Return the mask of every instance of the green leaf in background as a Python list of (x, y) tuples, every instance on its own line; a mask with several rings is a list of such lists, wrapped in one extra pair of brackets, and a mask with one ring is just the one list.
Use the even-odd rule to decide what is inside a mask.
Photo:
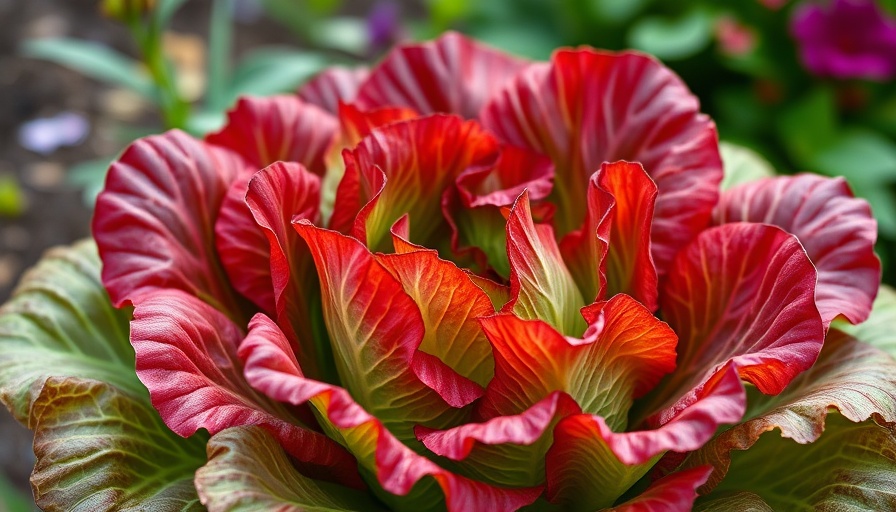
[(894, 331), (896, 327), (896, 290), (886, 285), (882, 285), (874, 302), (871, 315), (866, 321), (858, 325), (852, 325), (842, 321), (836, 321), (834, 326), (850, 335), (882, 350), (896, 358), (896, 335)]
[(23, 213), (25, 209), (26, 203), (24, 194), (18, 182), (14, 176), (5, 174), (0, 174), (0, 217), (17, 217)]
[(242, 512), (276, 510), (284, 512), (317, 511), (371, 511), (380, 510), (370, 502), (369, 495), (345, 487), (311, 479), (297, 472), (280, 445), (270, 434), (260, 427), (249, 426), (231, 428), (218, 433), (208, 443), (209, 462), (196, 472), (196, 485), (203, 502), (212, 511)]
[(664, 60), (679, 60), (695, 55), (708, 46), (712, 38), (713, 18), (709, 13), (701, 9), (693, 9), (685, 15), (675, 19), (652, 16), (640, 19), (631, 29), (628, 34), (628, 42), (631, 47), (650, 53)]
[(821, 510), (841, 511), (896, 510), (896, 433), (870, 420), (856, 425), (835, 412), (828, 415), (824, 434), (814, 443), (803, 445), (779, 436), (777, 432), (767, 432), (748, 450), (734, 453), (731, 469), (727, 477), (706, 499), (712, 499), (717, 493), (749, 491), (759, 496), (774, 510), (797, 512)]
[(809, 94), (788, 106), (778, 118), (777, 129), (780, 140), (792, 159), (805, 170), (811, 170), (811, 166), (815, 163), (816, 156), (837, 142), (837, 116), (834, 96), (831, 90), (820, 87), (812, 90)]
[(157, 0), (157, 1), (154, 11), (154, 22), (157, 27), (165, 27), (178, 9), (184, 4), (186, 0)]
[(880, 233), (891, 238), (896, 237), (896, 195), (891, 188), (882, 184), (859, 181), (849, 183), (855, 195), (865, 199), (870, 203), (873, 214), (878, 223), (878, 229)]
[(512, 54), (536, 60), (547, 60), (555, 48), (563, 46), (563, 42), (553, 33), (540, 26), (522, 26), (517, 23), (511, 26), (491, 25), (482, 25), (480, 29), (473, 29), (469, 31), (471, 35), (483, 42)]
[(721, 140), (720, 149), (724, 170), (724, 177), (720, 186), (722, 190), (726, 190), (734, 186), (775, 175), (773, 167), (761, 156), (751, 149)]
[(95, 203), (96, 198), (103, 188), (107, 171), (111, 164), (111, 158), (103, 158), (92, 160), (79, 163), (68, 169), (67, 176), (67, 182), (81, 188), (82, 188), (82, 201), (91, 209)]
[(652, 0), (588, 0), (588, 6), (593, 15), (598, 18), (609, 23), (619, 24), (628, 21), (642, 10)]
[(852, 128), (841, 132), (832, 144), (815, 154), (813, 170), (832, 176), (844, 176), (852, 183), (878, 184), (896, 181), (896, 143), (881, 134), (868, 129)]
[(0, 512), (31, 512), (35, 510), (32, 500), (23, 494), (8, 481), (3, 473), (0, 473)]
[(308, 36), (314, 44), (320, 47), (338, 50), (357, 55), (363, 55), (366, 51), (369, 44), (366, 19), (354, 17), (343, 16), (339, 17), (330, 17), (319, 20), (308, 32)]
[(26, 40), (22, 47), (22, 53), (26, 56), (51, 61), (80, 72), (87, 76), (97, 80), (126, 87), (154, 101), (158, 99), (155, 87), (151, 79), (139, 63), (105, 46), (95, 43), (65, 38)]
[(9, 302), (0, 309), (0, 343), (5, 357), (0, 358), (0, 400), (20, 422), (34, 430), (37, 461), (32, 479), (37, 504), (45, 510), (156, 510), (163, 511), (190, 510), (197, 507), (195, 492), (189, 485), (194, 471), (204, 462), (204, 438), (199, 436), (184, 440), (173, 433), (161, 422), (134, 370), (134, 354), (129, 342), (129, 311), (114, 309), (100, 280), (100, 263), (93, 241), (85, 241), (70, 247), (53, 249), (25, 276)]
[(240, 95), (257, 95), (262, 96), (292, 91), (331, 62), (322, 54), (311, 52), (302, 52), (289, 49), (271, 48), (263, 48), (250, 53), (241, 62), (234, 72), (232, 81), (228, 90), (227, 105), (233, 104)]

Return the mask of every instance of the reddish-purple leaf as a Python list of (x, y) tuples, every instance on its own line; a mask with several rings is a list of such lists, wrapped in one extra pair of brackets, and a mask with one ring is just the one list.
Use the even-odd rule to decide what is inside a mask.
[(826, 326), (840, 314), (855, 325), (867, 319), (880, 282), (881, 272), (880, 261), (874, 253), (874, 246), (877, 235), (877, 225), (866, 201), (854, 198), (844, 178), (827, 178), (814, 175), (804, 174), (796, 176), (769, 178), (735, 187), (723, 193), (715, 214), (716, 223), (744, 221), (773, 224), (797, 236), (818, 271), (816, 294), (817, 305)]
[(330, 67), (317, 75), (300, 87), (297, 94), (302, 100), (319, 107), (334, 115), (338, 113), (340, 103), (349, 103), (354, 101), (359, 88), (369, 75), (367, 68), (360, 67), (356, 68)]
[(338, 122), (334, 116), (313, 105), (305, 103), (295, 96), (276, 96), (264, 98), (245, 97), (240, 99), (235, 108), (228, 113), (228, 123), (218, 132), (207, 136), (206, 141), (238, 152), (251, 164), (259, 169), (278, 161), (299, 162), (316, 175), (322, 176), (326, 172), (325, 154), (338, 132)]
[(185, 438), (204, 428), (213, 434), (230, 427), (246, 425), (259, 425), (271, 432), (291, 455), (299, 461), (301, 467), (316, 475), (355, 486), (360, 485), (353, 458), (332, 440), (324, 435), (306, 428), (290, 410), (260, 394), (249, 386), (242, 374), (242, 364), (237, 356), (237, 348), (244, 335), (239, 327), (218, 311), (200, 300), (179, 290), (157, 292), (136, 306), (131, 327), (131, 342), (136, 352), (136, 370), (139, 378), (149, 390), (152, 402), (169, 428)]
[(483, 104), (505, 84), (519, 70), (524, 66), (525, 62), (495, 49), (480, 44), (457, 33), (449, 32), (430, 42), (402, 46), (390, 52), (384, 60), (372, 70), (369, 77), (359, 90), (357, 101), (364, 109), (386, 106), (401, 106), (411, 108), (422, 114), (441, 113), (455, 113), (467, 118), (476, 118)]
[(746, 223), (731, 223), (705, 231), (677, 257), (669, 273), (663, 292), (661, 309), (665, 318), (679, 336), (678, 368), (659, 396), (673, 400), (713, 374), (725, 363), (733, 361), (742, 377), (767, 394), (779, 394), (794, 377), (811, 366), (817, 357), (824, 338), (824, 326), (815, 304), (815, 269), (795, 237), (774, 226)]
[(201, 298), (218, 309), (234, 316), (241, 316), (241, 304), (229, 283), (215, 252), (214, 224), (224, 197), (230, 185), (248, 165), (235, 153), (197, 140), (179, 131), (172, 131), (165, 134), (147, 137), (134, 142), (110, 168), (105, 188), (97, 200), (93, 229), (103, 263), (103, 281), (116, 307), (131, 302), (136, 303), (156, 290), (177, 289)]
[(606, 161), (624, 160), (641, 163), (658, 187), (653, 229), (651, 234), (653, 255), (660, 274), (664, 274), (674, 255), (706, 226), (718, 197), (718, 186), (723, 176), (715, 128), (707, 116), (699, 113), (698, 101), (675, 74), (651, 57), (635, 53), (614, 54), (587, 49), (556, 51), (550, 63), (532, 64), (519, 73), (509, 86), (493, 97), (482, 111), (483, 124), (508, 143), (533, 149), (550, 157), (556, 166), (552, 201), (559, 206), (554, 223), (560, 236), (579, 229), (585, 219), (588, 178)]

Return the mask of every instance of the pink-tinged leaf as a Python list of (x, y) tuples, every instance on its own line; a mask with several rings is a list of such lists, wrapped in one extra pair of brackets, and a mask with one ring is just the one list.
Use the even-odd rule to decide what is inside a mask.
[(138, 301), (157, 290), (178, 289), (198, 297), (231, 315), (241, 316), (241, 302), (230, 286), (215, 251), (214, 224), (228, 187), (248, 165), (236, 153), (201, 142), (179, 131), (172, 131), (165, 134), (147, 137), (134, 142), (110, 168), (104, 190), (98, 198), (93, 224), (93, 231), (103, 263), (103, 282), (116, 306)]
[(660, 274), (664, 274), (674, 255), (706, 226), (718, 197), (718, 186), (723, 176), (715, 128), (709, 117), (699, 113), (698, 100), (674, 73), (653, 58), (635, 53), (614, 54), (586, 49), (557, 51), (549, 63), (532, 64), (518, 74), (511, 84), (492, 98), (482, 111), (483, 124), (508, 143), (533, 149), (550, 157), (556, 166), (552, 201), (559, 206), (555, 222), (559, 234), (563, 235), (581, 228), (586, 214), (587, 180), (605, 162), (624, 160), (641, 163), (659, 188), (651, 237), (653, 256)]
[(411, 241), (429, 246), (447, 237), (449, 228), (441, 212), (441, 196), (460, 174), (471, 167), (493, 165), (498, 155), (498, 142), (474, 122), (464, 121), (456, 116), (434, 115), (428, 117), (390, 124), (373, 130), (355, 149), (344, 153), (346, 172), (337, 192), (334, 214), (331, 220), (331, 227), (342, 232), (349, 232), (375, 250), (385, 250), (390, 242), (388, 235), (389, 229), (398, 218), (405, 214), (409, 214), (411, 226)]
[(404, 290), (401, 283), (357, 240), (335, 232), (315, 227), (306, 221), (299, 221), (294, 227), (309, 246), (320, 278), (324, 320), (330, 337), (337, 372), (341, 382), (362, 407), (378, 418), (401, 440), (414, 440), (413, 426), (419, 424), (441, 427), (466, 416), (466, 409), (459, 409), (472, 400), (470, 383), (438, 359), (418, 350), (424, 336), (425, 323), (415, 302)]
[(590, 325), (583, 339), (567, 338), (543, 321), (521, 319), (513, 315), (501, 314), (481, 319), (482, 326), (494, 349), (495, 374), (478, 409), (481, 418), (518, 414), (553, 391), (564, 391), (571, 395), (585, 412), (602, 415), (615, 430), (623, 430), (627, 423), (627, 414), (633, 400), (649, 391), (663, 376), (674, 369), (676, 337), (672, 330), (631, 297), (619, 294), (607, 302), (595, 304), (585, 311)]
[(797, 239), (775, 226), (746, 223), (731, 223), (705, 231), (677, 257), (669, 273), (661, 302), (664, 318), (679, 336), (678, 368), (659, 396), (667, 400), (680, 396), (730, 361), (735, 363), (741, 376), (766, 394), (779, 394), (799, 373), (811, 367), (818, 355), (824, 338), (824, 326), (815, 304), (816, 271)]
[(844, 178), (828, 178), (807, 174), (796, 176), (769, 178), (735, 187), (723, 193), (715, 214), (716, 223), (745, 221), (773, 224), (798, 237), (818, 272), (816, 302), (826, 327), (837, 315), (842, 315), (854, 325), (867, 319), (880, 282), (881, 272), (880, 261), (873, 252), (877, 234), (877, 224), (866, 201), (854, 198)]
[(303, 101), (317, 106), (334, 115), (338, 113), (340, 103), (349, 103), (354, 101), (359, 88), (369, 75), (367, 68), (360, 67), (356, 68), (346, 68), (337, 66), (326, 69), (307, 82), (298, 89), (297, 94)]
[(215, 223), (215, 247), (223, 267), (233, 287), (262, 310), (272, 315), (275, 315), (275, 302), (270, 270), (270, 262), (271, 258), (269, 245), (262, 229), (257, 225), (245, 201), (250, 179), (258, 170), (253, 167), (246, 167), (231, 184), (224, 198)]
[(288, 342), (271, 321), (262, 315), (257, 315), (250, 323), (250, 333), (239, 349), (246, 364), (246, 376), (253, 386), (275, 400), (297, 405), (310, 401), (320, 414), (326, 428), (334, 430), (349, 450), (356, 455), (361, 466), (376, 477), (376, 482), (391, 495), (379, 494), (389, 504), (402, 504), (404, 496), (409, 500), (425, 500), (426, 485), (416, 485), (427, 476), (432, 477), (441, 489), (449, 511), (486, 510), (513, 511), (534, 501), (541, 492), (541, 488), (503, 489), (469, 479), (447, 471), (428, 459), (417, 454), (397, 439), (378, 416), (368, 413), (345, 389), (305, 378), (291, 353)]
[(684, 467), (707, 464), (717, 467), (715, 473), (702, 491), (707, 492), (718, 484), (726, 474), (730, 465), (732, 452), (736, 450), (748, 450), (765, 432), (777, 429), (780, 435), (802, 444), (814, 443), (823, 433), (829, 409), (835, 408), (849, 420), (858, 423), (874, 417), (888, 423), (896, 423), (896, 361), (882, 351), (832, 329), (814, 366), (799, 376), (779, 395), (772, 397), (759, 396), (751, 397), (751, 419), (724, 432), (687, 458)]
[(441, 113), (455, 113), (467, 118), (475, 118), (488, 98), (497, 92), (524, 66), (526, 62), (494, 49), (480, 44), (457, 33), (449, 32), (433, 41), (399, 47), (390, 52), (382, 62), (372, 70), (368, 79), (359, 89), (357, 101), (364, 109), (385, 106), (400, 106), (412, 108), (422, 114)]
[(567, 335), (578, 335), (584, 331), (585, 325), (578, 310), (586, 304), (562, 258), (551, 227), (547, 224), (534, 224), (530, 207), (528, 193), (524, 191), (517, 200), (512, 209), (506, 225), (507, 252), (510, 268), (511, 298), (504, 309), (526, 319), (541, 319)]
[(506, 249), (506, 222), (500, 208), (511, 206), (523, 191), (528, 191), (531, 200), (537, 203), (549, 196), (552, 187), (553, 165), (546, 157), (526, 149), (506, 145), (502, 150), (495, 166), (470, 169), (459, 176), (454, 187), (443, 199), (443, 214), (452, 226), (452, 250), (457, 254), (473, 253), (476, 262), (483, 268), (489, 267), (506, 278), (510, 272)]
[(237, 348), (244, 336), (239, 327), (218, 311), (196, 298), (178, 290), (156, 293), (136, 306), (131, 327), (131, 342), (136, 352), (136, 373), (149, 391), (152, 402), (169, 428), (186, 438), (202, 428), (213, 434), (234, 426), (257, 425), (269, 430), (309, 474), (356, 486), (361, 484), (355, 469), (356, 461), (338, 445), (324, 435), (301, 426), (302, 422), (285, 407), (256, 392), (242, 375), (242, 364), (237, 356)]
[[(478, 318), (495, 313), (487, 294), (476, 286), (467, 274), (453, 263), (440, 259), (434, 250), (417, 250), (409, 252), (411, 245), (405, 242), (404, 249), (396, 248), (399, 254), (381, 255), (378, 260), (401, 284), (404, 290), (414, 301), (421, 312), (424, 325), (424, 336), (418, 350), (435, 356), (460, 375), (477, 383), (475, 398), (479, 398), (493, 375), (494, 362), (490, 345), (478, 322)], [(396, 242), (397, 246), (403, 242)]]
[(607, 287), (607, 253), (609, 248), (612, 223), (612, 210), (606, 207), (614, 203), (614, 197), (598, 184), (598, 173), (595, 173), (588, 182), (586, 197), (587, 205), (586, 218), (582, 228), (568, 234), (561, 240), (560, 251), (583, 296), (595, 300), (605, 299)]
[(338, 132), (337, 118), (327, 112), (294, 96), (276, 96), (264, 98), (245, 97), (240, 99), (235, 108), (228, 113), (228, 122), (222, 130), (206, 137), (206, 141), (238, 152), (251, 164), (258, 169), (279, 161), (299, 162), (316, 175), (322, 176), (326, 170), (325, 154)]
[(554, 431), (554, 442), (546, 457), (546, 467), (549, 499), (554, 502), (569, 503), (592, 510), (610, 505), (635, 482), (645, 474), (665, 451), (686, 452), (699, 448), (711, 438), (720, 425), (738, 422), (746, 409), (744, 390), (733, 364), (728, 364), (711, 379), (676, 404), (674, 416), (654, 430), (615, 433), (602, 417), (593, 415), (574, 415), (561, 420)]
[(543, 485), (545, 478), (544, 458), (553, 440), (552, 432), (555, 425), (562, 419), (573, 414), (581, 413), (581, 409), (571, 397), (563, 392), (557, 390), (518, 415), (499, 416), (482, 423), (470, 423), (446, 430), (438, 430), (421, 427), (415, 429), (418, 438), (432, 453), (460, 462), (456, 467), (458, 471), (472, 478), (497, 485), (513, 487)]
[(228, 429), (214, 436), (208, 443), (208, 462), (196, 472), (195, 487), (203, 504), (212, 512), (231, 512), (237, 510), (263, 510), (279, 512), (304, 512), (310, 510), (373, 512), (382, 511), (371, 494), (331, 483), (312, 479), (298, 472), (275, 438), (262, 428), (249, 426)]
[(278, 162), (256, 173), (249, 185), (245, 201), (257, 226), (266, 238), (262, 243), (268, 247), (270, 256), (268, 266), (275, 304), (275, 318), (293, 344), (302, 366), (310, 377), (322, 379), (335, 377), (331, 372), (332, 366), (330, 348), (312, 329), (314, 304), (320, 299), (314, 274), (313, 261), (306, 245), (292, 227), (292, 222), (300, 218), (315, 223), (319, 221), (320, 179), (306, 170), (301, 164)]
[[(674, 473), (655, 482), (638, 496), (622, 504), (612, 508), (607, 512), (677, 512), (687, 510), (691, 510), (697, 497), (697, 488), (705, 482), (712, 472), (712, 467), (704, 466)], [(728, 510), (744, 510), (732, 508)]]

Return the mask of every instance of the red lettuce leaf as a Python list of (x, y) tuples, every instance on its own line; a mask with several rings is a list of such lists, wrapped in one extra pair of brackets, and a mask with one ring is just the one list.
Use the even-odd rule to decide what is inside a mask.
[(866, 201), (854, 198), (844, 178), (827, 178), (814, 175), (804, 174), (796, 176), (769, 178), (735, 187), (723, 193), (715, 214), (716, 223), (746, 221), (773, 224), (797, 236), (818, 271), (816, 294), (817, 305), (826, 326), (840, 314), (854, 325), (868, 319), (881, 277), (880, 261), (874, 253), (874, 246), (877, 234), (877, 224)]
[(463, 407), (476, 397), (475, 384), (459, 375), (437, 358), (419, 350), (424, 334), (425, 323), (415, 302), (404, 290), (402, 284), (356, 239), (300, 221), (294, 227), (309, 246), (320, 279), (324, 319), (330, 338), (339, 380), (363, 408), (381, 420), (386, 427), (401, 440), (414, 440), (413, 425), (445, 426), (468, 415)]
[(334, 116), (316, 106), (305, 103), (295, 96), (276, 96), (264, 98), (243, 97), (228, 114), (228, 123), (218, 132), (207, 136), (206, 141), (238, 152), (252, 165), (258, 169), (279, 161), (300, 162), (313, 173), (322, 176), (326, 170), (325, 155), (338, 131), (338, 122)]
[(524, 61), (469, 39), (458, 33), (449, 32), (430, 42), (399, 47), (390, 52), (382, 62), (372, 70), (369, 77), (359, 90), (357, 101), (363, 108), (373, 108), (385, 106), (399, 106), (411, 108), (422, 114), (443, 113), (459, 114), (465, 118), (476, 118), (483, 104), (506, 83), (519, 70), (525, 65)]
[(233, 426), (258, 425), (272, 433), (308, 474), (356, 486), (360, 485), (355, 460), (337, 444), (323, 434), (304, 427), (296, 412), (256, 392), (242, 375), (242, 364), (237, 355), (238, 346), (243, 338), (240, 328), (221, 313), (198, 299), (178, 290), (157, 293), (136, 306), (131, 327), (131, 342), (136, 352), (136, 373), (150, 392), (152, 403), (168, 427), (180, 436), (188, 437), (201, 428), (213, 434)]
[[(503, 489), (457, 475), (420, 456), (399, 441), (378, 417), (367, 412), (345, 389), (305, 378), (291, 353), (288, 342), (272, 321), (262, 315), (257, 315), (250, 323), (250, 333), (239, 349), (246, 364), (246, 376), (255, 388), (276, 400), (296, 405), (310, 401), (347, 448), (358, 457), (360, 465), (376, 477), (376, 481), (386, 492), (400, 496), (412, 495), (407, 499), (426, 499), (426, 488), (421, 481), (428, 476), (433, 478), (441, 489), (449, 511), (484, 510), (512, 511), (533, 502), (541, 492), (541, 488)], [(380, 494), (387, 503), (403, 503), (399, 497)]]
[(354, 68), (337, 67), (328, 68), (317, 75), (300, 87), (297, 93), (302, 100), (317, 106), (334, 115), (338, 112), (340, 103), (348, 103), (354, 100), (361, 85), (367, 78), (369, 74), (368, 70), (362, 67)]
[(475, 123), (455, 116), (435, 115), (428, 117), (390, 124), (373, 130), (354, 150), (344, 152), (346, 171), (337, 191), (334, 214), (330, 226), (338, 231), (349, 232), (375, 250), (387, 250), (390, 241), (387, 235), (392, 224), (404, 214), (408, 214), (411, 222), (411, 241), (429, 246), (446, 237), (449, 228), (442, 215), (440, 204), (443, 193), (468, 168), (493, 164), (499, 154), (497, 141)]
[(145, 296), (158, 290), (177, 289), (198, 297), (231, 315), (241, 316), (242, 303), (231, 287), (215, 252), (214, 223), (228, 187), (248, 165), (235, 153), (197, 140), (179, 131), (164, 133), (135, 141), (110, 168), (104, 190), (97, 199), (93, 230), (103, 262), (103, 281), (115, 305), (140, 302)]
[(672, 378), (662, 385), (663, 392), (653, 398), (674, 399), (715, 373), (718, 368), (730, 361), (734, 362), (741, 376), (766, 394), (779, 394), (798, 374), (812, 366), (821, 348), (825, 330), (815, 304), (815, 269), (795, 237), (774, 226), (746, 223), (731, 223), (705, 231), (676, 258), (664, 287), (661, 305), (664, 317), (679, 336), (678, 368)]
[(556, 165), (552, 201), (559, 206), (555, 222), (559, 234), (563, 235), (581, 228), (587, 210), (587, 180), (606, 161), (624, 160), (641, 163), (658, 187), (653, 229), (651, 235), (653, 256), (660, 274), (664, 274), (674, 255), (706, 226), (718, 197), (718, 187), (723, 175), (715, 128), (707, 116), (700, 114), (698, 102), (677, 76), (653, 58), (635, 53), (614, 54), (586, 49), (557, 51), (549, 63), (531, 64), (484, 106), (481, 116), (484, 125), (508, 143), (533, 149), (550, 157)]

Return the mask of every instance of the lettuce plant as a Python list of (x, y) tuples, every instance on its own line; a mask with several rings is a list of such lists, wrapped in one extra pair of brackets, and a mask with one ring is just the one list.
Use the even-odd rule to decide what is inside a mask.
[(292, 96), (241, 99), (223, 129), (201, 141), (177, 131), (136, 140), (113, 165), (97, 202), (93, 241), (52, 252), (28, 275), (0, 318), (0, 397), (17, 418), (35, 431), (36, 465), (32, 480), (37, 503), (48, 510), (519, 510), (650, 510), (893, 509), (896, 473), (896, 338), (890, 332), (896, 301), (887, 288), (876, 302), (881, 267), (873, 251), (877, 228), (866, 202), (854, 198), (844, 181), (809, 175), (763, 178), (720, 191), (723, 171), (715, 127), (682, 82), (654, 58), (636, 53), (611, 54), (587, 48), (558, 50), (549, 62), (525, 62), (451, 33), (432, 42), (398, 48), (371, 70), (328, 69)]

